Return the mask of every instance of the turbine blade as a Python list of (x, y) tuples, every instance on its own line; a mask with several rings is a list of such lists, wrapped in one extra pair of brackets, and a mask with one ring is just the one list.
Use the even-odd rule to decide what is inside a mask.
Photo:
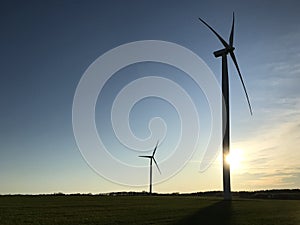
[(214, 29), (203, 20), (200, 18), (198, 19), (207, 26), (218, 38), (224, 46), (226, 48), (230, 47), (229, 46), (227, 42), (217, 33)]
[(159, 141), (157, 141), (157, 143), (155, 147), (153, 152), (152, 157), (154, 157), (154, 155), (157, 149)]
[(154, 162), (155, 162), (156, 166), (158, 168), (160, 175), (161, 173), (160, 168), (159, 167), (155, 159), (156, 158), (153, 158)]
[(234, 13), (233, 11), (233, 15), (232, 26), (229, 40), (229, 44), (232, 48), (233, 47), (234, 33), (234, 24), (235, 20)]
[(252, 114), (253, 116), (252, 109), (248, 95), (243, 79), (238, 65), (235, 55), (233, 51), (230, 51), (230, 54), (233, 61), (235, 65), (239, 75), (243, 88), (245, 93), (249, 108), (251, 116)]
[(138, 157), (146, 158), (150, 158), (151, 160), (152, 156), (140, 156)]

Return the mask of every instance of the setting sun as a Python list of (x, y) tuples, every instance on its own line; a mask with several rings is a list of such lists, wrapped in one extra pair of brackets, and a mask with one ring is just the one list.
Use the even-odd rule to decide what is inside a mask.
[(232, 171), (237, 170), (239, 170), (241, 167), (241, 162), (243, 159), (243, 150), (239, 149), (233, 149), (229, 152), (231, 153), (227, 155), (225, 161), (226, 159), (226, 163), (230, 164), (230, 167)]

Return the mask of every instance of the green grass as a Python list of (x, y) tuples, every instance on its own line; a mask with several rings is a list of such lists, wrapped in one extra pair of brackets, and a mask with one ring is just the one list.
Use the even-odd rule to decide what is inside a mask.
[(225, 202), (220, 199), (212, 198), (189, 197), (179, 196), (0, 196), (0, 225), (18, 225), (22, 224), (39, 225), (80, 225), (84, 224), (88, 225), (119, 224), (175, 224), (231, 225), (235, 224), (240, 225), (300, 225), (300, 200), (255, 200), (237, 199), (230, 202)]

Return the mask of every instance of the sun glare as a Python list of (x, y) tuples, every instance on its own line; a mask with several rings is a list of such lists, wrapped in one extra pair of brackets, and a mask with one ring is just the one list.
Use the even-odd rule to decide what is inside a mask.
[(239, 170), (241, 167), (241, 162), (243, 158), (243, 151), (240, 149), (233, 149), (229, 152), (231, 153), (227, 155), (225, 159), (226, 161), (226, 163), (230, 164), (230, 167), (232, 171)]

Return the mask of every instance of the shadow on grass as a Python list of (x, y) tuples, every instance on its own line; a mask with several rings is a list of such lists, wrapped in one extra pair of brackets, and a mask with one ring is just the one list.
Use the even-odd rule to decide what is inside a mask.
[(200, 209), (200, 210), (193, 214), (182, 219), (175, 224), (177, 225), (191, 225), (195, 224), (200, 225), (230, 225), (231, 223), (231, 217), (232, 213), (231, 206), (231, 201), (223, 201), (225, 200), (218, 202), (211, 205), (205, 208)]

